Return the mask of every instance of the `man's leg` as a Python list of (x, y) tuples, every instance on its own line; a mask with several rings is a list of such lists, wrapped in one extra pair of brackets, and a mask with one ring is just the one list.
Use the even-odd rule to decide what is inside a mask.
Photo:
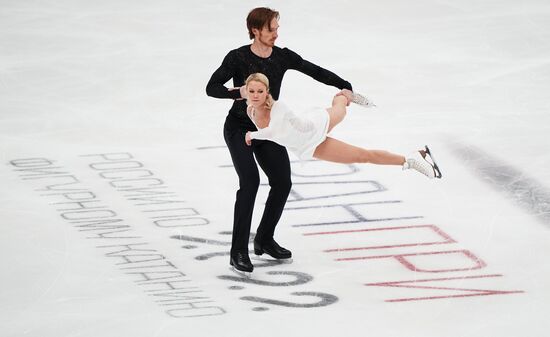
[(248, 257), (248, 246), (253, 210), (256, 196), (259, 184), (259, 173), (253, 155), (252, 148), (246, 145), (244, 138), (245, 133), (244, 130), (227, 128), (227, 124), (224, 129), (224, 137), (232, 158), (233, 164), (239, 178), (239, 189), (236, 194), (236, 199), (234, 211), (233, 230), (231, 252), (232, 257), (238, 253), (245, 253)]
[[(259, 225), (255, 239), (255, 246), (272, 243), (274, 235), (275, 228), (281, 216), (292, 186), (290, 163), (286, 148), (270, 141), (255, 141), (254, 152), (259, 165), (266, 174), (269, 180), (270, 190), (266, 203), (263, 215)], [(276, 258), (286, 258), (290, 257), (290, 252), (280, 254), (279, 246), (270, 248), (275, 248), (279, 253), (272, 254), (267, 247), (266, 252)]]

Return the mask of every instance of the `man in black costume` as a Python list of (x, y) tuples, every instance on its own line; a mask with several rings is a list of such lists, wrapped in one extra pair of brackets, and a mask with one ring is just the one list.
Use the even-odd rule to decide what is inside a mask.
[[(245, 135), (247, 131), (256, 131), (256, 128), (247, 115), (245, 80), (251, 73), (263, 73), (268, 77), (270, 84), (270, 92), (274, 99), (278, 100), (283, 76), (287, 70), (292, 69), (303, 73), (322, 83), (342, 89), (352, 90), (351, 84), (333, 73), (305, 60), (301, 56), (287, 48), (282, 48), (275, 46), (278, 28), (279, 13), (269, 8), (259, 7), (249, 12), (247, 19), (247, 27), (252, 43), (230, 51), (225, 57), (221, 65), (212, 75), (206, 87), (207, 95), (217, 98), (234, 99), (233, 104), (228, 113), (224, 126), (224, 138), (231, 155), (234, 167), (239, 177), (239, 188), (237, 192), (234, 213), (232, 243), (230, 254), (230, 264), (236, 269), (243, 272), (253, 272), (253, 267), (248, 254), (248, 242), (254, 205), (260, 181), (256, 160), (268, 178), (270, 189), (263, 214), (254, 239), (254, 252), (258, 255), (265, 253), (276, 259), (288, 259), (292, 255), (290, 251), (278, 245), (274, 238), (274, 231), (282, 213), (291, 188), (291, 173), (288, 153), (284, 147), (267, 140), (254, 140), (251, 147), (245, 144)], [(224, 85), (233, 78), (233, 88), (229, 88)]]

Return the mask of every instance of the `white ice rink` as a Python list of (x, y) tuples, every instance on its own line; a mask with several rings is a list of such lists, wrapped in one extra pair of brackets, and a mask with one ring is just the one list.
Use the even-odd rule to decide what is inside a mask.
[[(48, 337), (235, 336), (541, 337), (549, 335), (550, 291), (550, 168), (550, 2), (545, 0), (291, 1), (52, 1), (0, 0), (0, 229), (0, 335)], [(389, 167), (292, 162), (293, 188), (275, 238), (294, 253), (293, 263), (279, 264), (253, 258), (256, 268), (250, 280), (229, 271), (228, 254), (237, 178), (222, 136), (223, 123), (231, 102), (205, 96), (205, 85), (228, 51), (249, 43), (244, 19), (251, 8), (266, 5), (281, 11), (278, 45), (288, 47), (307, 59), (340, 75), (377, 103), (375, 110), (351, 105), (346, 120), (334, 130), (333, 136), (353, 144), (405, 153), (429, 143), (442, 169), (443, 179), (432, 182), (415, 173)], [(280, 97), (296, 111), (313, 106), (328, 106), (336, 91), (298, 72), (287, 72)], [(269, 188), (263, 175), (254, 215), (253, 232), (257, 226)]]

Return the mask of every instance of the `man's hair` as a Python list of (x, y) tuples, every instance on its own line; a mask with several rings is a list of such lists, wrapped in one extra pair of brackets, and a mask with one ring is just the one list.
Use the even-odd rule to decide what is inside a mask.
[(271, 30), (270, 23), (274, 18), (279, 19), (279, 12), (266, 7), (259, 7), (251, 10), (248, 15), (246, 20), (247, 24), (248, 31), (250, 39), (252, 39), (255, 37), (251, 29), (255, 29), (262, 30), (266, 26)]

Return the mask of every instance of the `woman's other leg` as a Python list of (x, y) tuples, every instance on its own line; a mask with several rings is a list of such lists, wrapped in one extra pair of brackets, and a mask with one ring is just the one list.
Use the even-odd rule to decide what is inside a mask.
[(405, 162), (405, 157), (383, 150), (368, 150), (360, 147), (354, 146), (328, 136), (325, 141), (318, 146), (314, 152), (313, 156), (318, 159), (332, 162), (349, 164), (352, 163), (368, 163), (380, 165), (397, 165), (402, 166)]
[(332, 103), (332, 107), (327, 109), (329, 116), (329, 122), (328, 133), (345, 118), (347, 111), (346, 106), (347, 102), (347, 98), (341, 95), (339, 96), (335, 96)]

